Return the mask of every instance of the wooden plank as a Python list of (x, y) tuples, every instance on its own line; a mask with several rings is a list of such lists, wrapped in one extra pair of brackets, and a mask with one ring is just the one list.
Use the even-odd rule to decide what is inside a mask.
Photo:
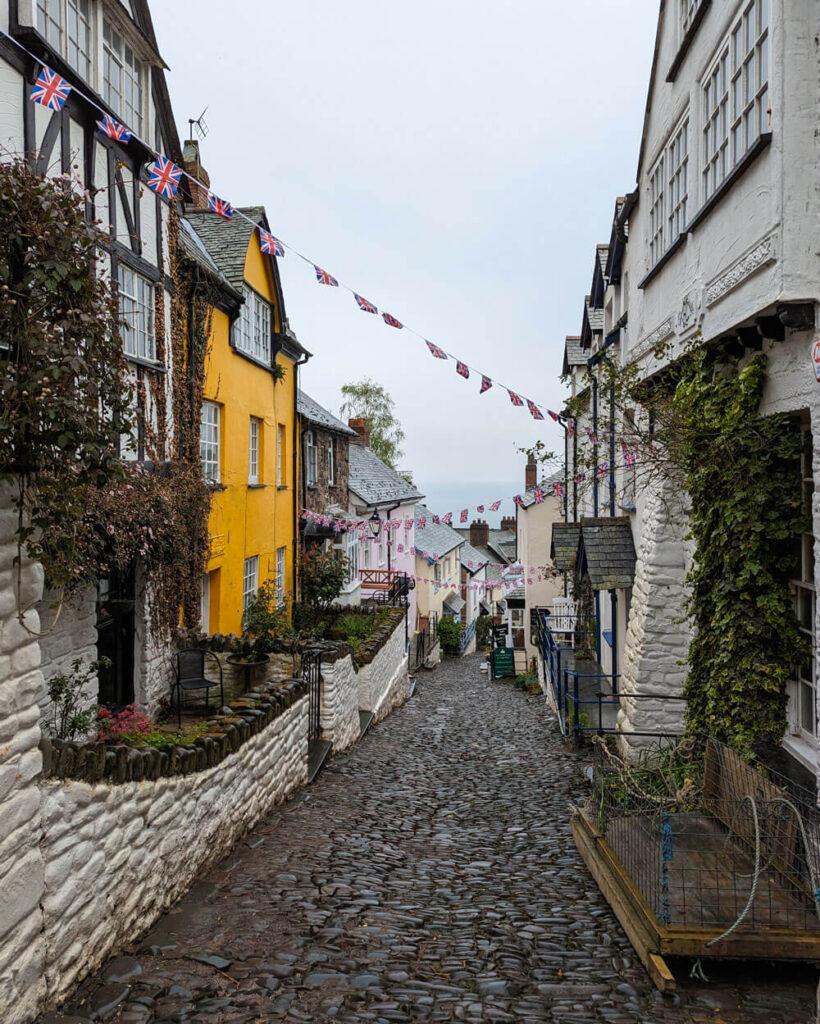
[(675, 981), (659, 954), (657, 939), (648, 932), (642, 919), (636, 915), (630, 903), (624, 896), (619, 884), (620, 879), (614, 875), (606, 858), (601, 855), (600, 845), (582, 815), (575, 814), (570, 822), (576, 845), (599, 888), (615, 914), (656, 987), (662, 992), (672, 992), (675, 988)]
[(660, 942), (660, 953), (671, 956), (724, 957), (777, 960), (791, 960), (820, 962), (820, 938), (817, 934), (784, 930), (773, 930), (756, 933), (736, 932), (712, 947), (706, 944), (722, 934), (723, 930), (703, 928), (681, 928), (670, 926), (664, 930)]

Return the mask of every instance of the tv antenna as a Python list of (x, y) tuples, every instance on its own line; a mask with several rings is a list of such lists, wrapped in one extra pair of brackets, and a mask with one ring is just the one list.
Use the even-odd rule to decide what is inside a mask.
[(204, 119), (206, 112), (210, 108), (206, 107), (197, 119), (189, 119), (189, 128), (190, 138), (194, 138), (194, 132), (195, 130), (200, 139), (204, 139), (209, 134), (209, 129), (207, 124)]

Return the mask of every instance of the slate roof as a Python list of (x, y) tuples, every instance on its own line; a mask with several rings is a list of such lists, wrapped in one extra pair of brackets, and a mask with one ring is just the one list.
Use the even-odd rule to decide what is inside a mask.
[(223, 286), (225, 290), (238, 299), (242, 299), (242, 293), (231, 284), (214, 261), (201, 239), (187, 219), (183, 216), (180, 220), (179, 244), (183, 253)]
[[(548, 477), (542, 480), (540, 485), (547, 498), (553, 497), (552, 489), (553, 483), (564, 482), (564, 471), (559, 469)], [(527, 509), (535, 504), (534, 490), (528, 490), (522, 496), (522, 506)]]
[(565, 338), (564, 360), (562, 373), (566, 374), (573, 368), (577, 366), (585, 365), (588, 357), (583, 348), (581, 337), (573, 336)]
[(443, 601), (443, 606), (457, 615), (460, 614), (466, 605), (466, 601), (457, 594), (452, 594)]
[[(462, 548), (465, 543), (464, 539), (456, 530), (445, 524), (433, 524), (432, 519), (432, 513), (423, 505), (417, 504), (415, 508), (416, 527), (415, 532), (416, 548), (436, 555), (440, 558), (456, 548)], [(419, 529), (418, 522), (419, 518), (426, 518), (424, 529)]]
[(309, 422), (328, 430), (348, 436), (356, 436), (356, 432), (302, 391), (298, 389), (297, 396), (297, 411)]
[(573, 572), (575, 568), (581, 527), (579, 523), (553, 523), (550, 553), (555, 562), (556, 567), (562, 572)]
[[(245, 216), (241, 217), (234, 217), (229, 221), (211, 212), (199, 211), (188, 213), (187, 217), (213, 259), (233, 286), (241, 291), (243, 287), (245, 266), (248, 248), (256, 225), (261, 223), (265, 215), (264, 207), (252, 207), (240, 210)], [(254, 223), (249, 223), (244, 217), (249, 217)]]
[(358, 443), (351, 443), (349, 451), (349, 490), (371, 507), (413, 502), (422, 497), (413, 485), (379, 459), (371, 450)]
[(517, 555), (517, 543), (514, 535), (511, 540), (502, 540), (493, 542), (491, 537), (490, 547), (497, 551), (502, 558), (509, 564), (515, 562)]
[(588, 572), (593, 590), (629, 589), (634, 582), (636, 555), (629, 517), (582, 519), (579, 552), (580, 569)]
[[(475, 548), (486, 561), (497, 562), (502, 559), (506, 564), (510, 564), (516, 560), (516, 535), (508, 530), (490, 529), (488, 544)], [(471, 533), (469, 528), (460, 528), (456, 530), (469, 544)], [(488, 570), (488, 578), (502, 578), (500, 577), (491, 577)]]
[[(471, 575), (475, 575), (483, 566), (485, 562), (491, 559), (472, 546), (469, 542), (465, 542), (460, 552), (461, 564)], [(473, 562), (472, 568), (468, 563)]]
[(604, 326), (604, 312), (602, 308), (597, 309), (592, 306), (591, 297), (587, 296), (585, 299), (586, 314), (590, 329), (594, 333), (602, 333)]
[(600, 244), (596, 246), (597, 255), (602, 275), (606, 276), (606, 270), (609, 248), (609, 246), (604, 244)]

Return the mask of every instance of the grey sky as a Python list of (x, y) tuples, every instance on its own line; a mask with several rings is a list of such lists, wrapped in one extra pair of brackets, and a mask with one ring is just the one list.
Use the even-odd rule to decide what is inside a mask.
[[(583, 298), (591, 282), (595, 243), (608, 241), (615, 196), (633, 188), (659, 0), (513, 0), (417, 0), (403, 5), (376, 0), (220, 3), (198, 0), (194, 15), (180, 17), (180, 5), (154, 0), (152, 8), (181, 135), (206, 105), (210, 132), (201, 149), (215, 192), (237, 205), (265, 204), (275, 233), (373, 302), (445, 348), (536, 401), (558, 410), (565, 392), (558, 380), (564, 336), (579, 330)], [(520, 476), (516, 447), (543, 438), (553, 449), (562, 446), (563, 433), (550, 421), (537, 425), (498, 388), (479, 398), (479, 381), (458, 378), (453, 363), (433, 360), (421, 341), (359, 311), (349, 293), (317, 285), (310, 267), (290, 255), (281, 264), (287, 310), (295, 332), (314, 357), (303, 373), (303, 385), (319, 401), (338, 412), (340, 384), (368, 373), (390, 390), (407, 434), (405, 461), (419, 482), (500, 481)]]

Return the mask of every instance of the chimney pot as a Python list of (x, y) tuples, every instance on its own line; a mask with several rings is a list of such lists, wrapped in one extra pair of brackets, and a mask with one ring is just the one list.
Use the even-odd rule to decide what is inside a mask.
[(525, 473), (525, 489), (529, 491), (533, 489), (537, 486), (537, 465), (531, 461), (527, 463)]
[(501, 524), (501, 530), (516, 533), (516, 518), (511, 516), (502, 517)]
[(351, 418), (348, 423), (349, 427), (355, 431), (358, 436), (360, 443), (365, 447), (369, 448), (370, 444), (370, 431), (364, 418)]
[(197, 140), (190, 139), (185, 142), (183, 150), (183, 170), (196, 181), (189, 181), (193, 205), (195, 210), (208, 210), (208, 197), (210, 186), (210, 179), (208, 174), (201, 164), (199, 145)]
[(486, 520), (474, 520), (470, 526), (470, 542), (471, 546), (479, 548), (487, 545), (489, 541), (489, 528)]

